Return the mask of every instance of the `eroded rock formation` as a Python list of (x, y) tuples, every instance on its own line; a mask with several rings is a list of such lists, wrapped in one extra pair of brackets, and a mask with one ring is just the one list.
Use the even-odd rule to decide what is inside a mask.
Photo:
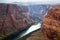
[(49, 39), (50, 40), (60, 40), (60, 6), (58, 5), (54, 5), (56, 6), (52, 6), (52, 7), (47, 13), (43, 19), (42, 25), (42, 29), (41, 27), (43, 33), (45, 33)]
[(6, 36), (18, 31), (19, 30), (23, 30), (25, 28), (29, 25), (30, 25), (35, 21), (29, 16), (28, 11), (28, 10), (25, 6), (21, 6), (14, 4), (0, 4), (0, 40), (2, 37), (6, 37)]

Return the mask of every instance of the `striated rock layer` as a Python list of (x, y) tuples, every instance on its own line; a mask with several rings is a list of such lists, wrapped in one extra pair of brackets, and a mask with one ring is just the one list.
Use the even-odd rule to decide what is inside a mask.
[(33, 22), (34, 24), (34, 20), (29, 16), (27, 7), (23, 6), (21, 6), (14, 4), (0, 4), (0, 39), (3, 37), (5, 37), (13, 33), (19, 31), (17, 30), (22, 30), (26, 28), (27, 26), (32, 24)]
[(60, 40), (60, 6), (58, 5), (54, 5), (56, 6), (52, 6), (51, 8), (47, 13), (43, 19), (42, 26), (41, 30), (42, 28), (42, 32), (44, 32), (47, 36), (49, 39), (50, 40)]

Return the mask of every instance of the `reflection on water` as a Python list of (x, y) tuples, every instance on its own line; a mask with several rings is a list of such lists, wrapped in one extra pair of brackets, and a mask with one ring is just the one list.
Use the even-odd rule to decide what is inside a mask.
[(30, 33), (41, 28), (41, 23), (39, 23), (34, 25), (33, 25), (26, 31), (20, 35), (18, 39), (25, 36)]

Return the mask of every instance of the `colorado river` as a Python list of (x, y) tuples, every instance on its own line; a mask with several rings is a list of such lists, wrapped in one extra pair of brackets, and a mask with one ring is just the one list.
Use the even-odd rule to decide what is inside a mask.
[(38, 24), (33, 25), (26, 31), (21, 34), (18, 39), (19, 39), (27, 35), (32, 32), (41, 28), (41, 23), (36, 23)]
[(41, 23), (37, 23), (37, 24), (28, 25), (31, 27), (24, 29), (26, 30), (20, 31), (7, 37), (2, 40), (14, 40), (22, 38), (27, 35), (34, 31), (35, 31), (41, 28)]

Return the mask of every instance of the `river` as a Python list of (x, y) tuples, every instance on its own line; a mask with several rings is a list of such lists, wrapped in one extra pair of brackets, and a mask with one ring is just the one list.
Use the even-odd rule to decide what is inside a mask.
[(31, 26), (28, 30), (23, 32), (18, 38), (17, 40), (21, 39), (19, 40), (21, 40), (22, 37), (22, 39), (31, 33), (41, 28), (41, 23), (37, 23), (37, 24)]
[(24, 36), (28, 35), (32, 32), (37, 30), (41, 28), (41, 23), (40, 22), (36, 24), (29, 25), (30, 27), (18, 32), (7, 37), (2, 40), (17, 40), (24, 37)]

